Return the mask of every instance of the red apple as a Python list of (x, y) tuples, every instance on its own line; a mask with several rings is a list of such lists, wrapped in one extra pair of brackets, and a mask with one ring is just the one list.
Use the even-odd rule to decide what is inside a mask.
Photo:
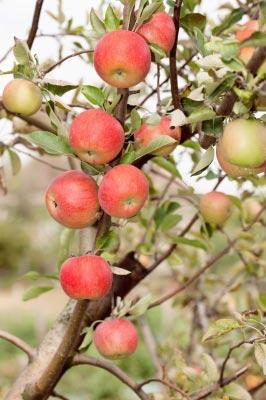
[(149, 71), (151, 62), (151, 56), (149, 48), (144, 39), (139, 35), (137, 33), (125, 30), (117, 30), (105, 34), (98, 43), (94, 52), (94, 65), (97, 72), (103, 80), (112, 86), (119, 88), (128, 88), (135, 85), (144, 80)]
[(106, 320), (98, 325), (95, 330), (93, 336), (93, 341), (97, 349), (104, 357), (112, 359), (117, 359), (125, 357), (130, 355), (135, 352), (138, 342), (138, 335), (136, 330), (134, 326), (130, 321), (125, 319), (118, 318), (116, 319), (112, 319)]
[(70, 131), (70, 143), (75, 152), (81, 160), (85, 161), (91, 164), (106, 164), (114, 159), (119, 154), (123, 147), (124, 141), (124, 132), (120, 123), (111, 115), (104, 111), (97, 109), (92, 109), (83, 112), (80, 114), (73, 120)]
[[(259, 21), (257, 20), (251, 20), (246, 23), (242, 25), (240, 29), (236, 32), (236, 38), (240, 44), (241, 43), (248, 39), (252, 36), (252, 34), (260, 30)], [(256, 49), (255, 47), (244, 47), (239, 50), (239, 51), (238, 57), (245, 63), (243, 64), (248, 64)], [(266, 65), (266, 63), (263, 64)]]
[(162, 135), (166, 135), (171, 137), (178, 142), (173, 144), (166, 146), (160, 150), (155, 151), (151, 154), (156, 155), (167, 155), (171, 153), (175, 148), (180, 141), (181, 137), (181, 127), (176, 127), (171, 130), (171, 119), (167, 116), (163, 116), (160, 121), (157, 125), (150, 125), (146, 123), (142, 124), (140, 128), (134, 133), (134, 137), (137, 145), (137, 147), (144, 147), (148, 146), (151, 141), (157, 137)]
[(82, 256), (72, 257), (66, 260), (62, 265), (60, 271), (60, 282), (63, 289), (69, 297), (80, 300), (83, 299), (88, 299), (95, 300), (105, 296), (110, 291), (112, 284), (112, 278), (113, 278), (111, 269), (109, 265), (102, 257), (94, 255), (86, 255)]
[(218, 144), (217, 143), (216, 150), (216, 154), (218, 162), (223, 171), (228, 175), (235, 178), (239, 177), (243, 177), (254, 176), (264, 172), (266, 172), (266, 162), (261, 166), (256, 168), (252, 168), (240, 167), (226, 161), (224, 156), (222, 147)]
[(129, 218), (135, 216), (143, 206), (148, 196), (149, 186), (147, 179), (141, 170), (129, 164), (120, 164), (111, 169), (104, 177), (99, 187), (98, 197), (102, 209), (108, 214), (113, 217), (122, 218)]
[(96, 221), (99, 207), (97, 192), (97, 184), (91, 177), (80, 171), (67, 171), (54, 179), (49, 186), (46, 192), (45, 199), (47, 208), (51, 216), (59, 223), (67, 227), (75, 229), (80, 229), (92, 224)]
[(33, 82), (23, 79), (15, 79), (8, 83), (5, 87), (3, 93), (3, 98), (2, 98), (4, 106), (9, 112), (16, 113), (20, 114), (24, 116), (28, 116), (33, 114), (37, 112), (40, 108), (42, 104), (42, 94), (40, 89)]
[(145, 23), (138, 28), (137, 33), (144, 37), (148, 43), (157, 45), (161, 48), (167, 53), (171, 50), (173, 46), (175, 41), (176, 31), (174, 23), (172, 18), (165, 12), (156, 12), (147, 23)]
[(226, 161), (239, 167), (254, 168), (262, 166), (266, 160), (266, 126), (258, 121), (254, 120), (236, 119), (226, 125), (225, 129), (219, 143), (222, 149), (223, 154)]
[(223, 225), (230, 216), (231, 212), (232, 205), (230, 199), (226, 194), (216, 191), (212, 191), (202, 196), (200, 200), (199, 209), (204, 220), (208, 223), (217, 226)]

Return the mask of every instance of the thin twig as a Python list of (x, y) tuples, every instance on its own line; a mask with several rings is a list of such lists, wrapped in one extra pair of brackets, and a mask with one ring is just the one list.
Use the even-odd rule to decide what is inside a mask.
[(19, 153), (23, 154), (39, 162), (52, 168), (56, 170), (62, 171), (64, 172), (68, 170), (54, 165), (42, 159), (37, 157), (32, 154), (20, 149), (16, 148), (15, 147), (15, 151)]
[(69, 400), (68, 398), (61, 394), (56, 391), (53, 391), (52, 394), (53, 397), (63, 400)]
[(43, 72), (43, 76), (47, 74), (67, 60), (80, 55), (89, 53), (93, 53), (93, 50), (89, 49), (85, 50), (82, 50), (71, 54), (61, 59), (52, 65), (44, 71)]
[(31, 27), (27, 41), (29, 48), (30, 49), (31, 49), (38, 29), (39, 21), (43, 4), (43, 0), (37, 0), (35, 6), (35, 8), (32, 23)]
[(122, 382), (133, 390), (138, 397), (142, 400), (148, 400), (149, 398), (136, 382), (121, 369), (116, 365), (108, 361), (102, 359), (98, 359), (94, 357), (79, 354), (74, 356), (71, 366), (84, 365), (89, 365), (101, 368), (109, 372), (116, 377)]
[(11, 343), (20, 349), (25, 353), (26, 353), (30, 361), (31, 361), (34, 356), (35, 350), (34, 352), (34, 348), (33, 348), (21, 339), (14, 335), (10, 334), (10, 333), (3, 330), (0, 330), (0, 338), (1, 338)]

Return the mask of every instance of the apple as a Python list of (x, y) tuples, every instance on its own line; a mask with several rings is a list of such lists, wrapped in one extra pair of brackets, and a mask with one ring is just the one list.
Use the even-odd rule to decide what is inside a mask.
[(97, 326), (93, 334), (93, 341), (95, 346), (99, 352), (101, 354), (105, 357), (111, 359), (116, 359), (123, 358), (130, 355), (135, 352), (138, 342), (138, 335), (136, 329), (133, 324), (129, 320), (120, 318), (115, 318), (113, 319), (109, 319), (104, 321)]
[(230, 163), (227, 161), (225, 159), (224, 153), (222, 148), (221, 145), (217, 144), (216, 149), (216, 156), (220, 166), (225, 173), (229, 176), (236, 178), (239, 177), (243, 177), (254, 176), (264, 172), (266, 172), (266, 162), (261, 166), (260, 167), (252, 168), (240, 167)]
[(68, 171), (56, 177), (50, 184), (45, 195), (46, 206), (51, 216), (59, 223), (67, 227), (75, 229), (81, 229), (89, 225), (91, 225), (97, 220), (99, 207), (98, 197), (97, 193), (98, 189), (96, 182), (91, 177), (80, 171)]
[(59, 277), (62, 288), (69, 297), (80, 300), (85, 299), (96, 300), (105, 296), (111, 290), (113, 275), (109, 265), (102, 257), (94, 255), (85, 255), (81, 256), (71, 257), (62, 264)]
[(138, 28), (137, 33), (141, 35), (148, 43), (157, 45), (161, 48), (167, 53), (171, 50), (174, 44), (176, 35), (176, 31), (174, 23), (172, 18), (165, 12), (158, 12), (152, 15), (150, 20), (142, 25)]
[[(241, 43), (246, 40), (250, 38), (255, 32), (260, 31), (259, 21), (257, 20), (250, 20), (241, 26), (241, 28), (237, 31), (235, 36), (239, 43)], [(243, 64), (248, 64), (256, 49), (255, 47), (244, 47), (239, 50), (239, 51), (238, 57), (245, 63)], [(263, 65), (266, 66), (266, 62), (264, 62)]]
[(70, 143), (77, 156), (82, 160), (94, 165), (106, 164), (113, 160), (120, 152), (122, 150), (124, 142), (124, 132), (121, 125), (113, 116), (102, 110), (96, 109), (92, 109), (80, 113), (73, 121), (70, 130)]
[(145, 123), (141, 125), (141, 126), (134, 134), (135, 141), (138, 147), (144, 147), (148, 146), (153, 139), (162, 135), (166, 135), (171, 137), (176, 140), (176, 143), (170, 145), (163, 148), (152, 153), (154, 155), (167, 155), (171, 153), (175, 148), (180, 141), (181, 137), (181, 128), (177, 127), (171, 128), (171, 119), (167, 116), (162, 116), (160, 122), (156, 125), (152, 125)]
[(37, 112), (40, 108), (42, 104), (42, 95), (41, 91), (37, 85), (30, 81), (23, 79), (14, 79), (7, 84), (4, 89), (2, 98), (3, 104), (7, 111), (14, 113), (20, 114), (24, 116), (29, 116)]
[(243, 203), (244, 214), (246, 222), (251, 223), (256, 217), (260, 212), (262, 210), (262, 206), (257, 199), (253, 198), (249, 197), (251, 198), (246, 198)]
[(128, 88), (135, 85), (144, 80), (149, 71), (151, 63), (151, 56), (149, 48), (145, 40), (141, 36), (134, 32), (125, 30), (117, 30), (105, 34), (100, 40), (96, 46), (94, 53), (94, 66), (99, 76), (106, 82), (112, 86), (119, 88)]
[(223, 225), (230, 216), (231, 214), (232, 205), (229, 197), (225, 194), (221, 192), (216, 191), (212, 191), (202, 196), (200, 200), (199, 209), (204, 221), (212, 225), (219, 226)]
[(266, 159), (266, 128), (264, 124), (254, 120), (236, 119), (226, 125), (222, 136), (220, 140), (220, 144), (225, 160), (235, 165), (242, 167), (253, 168), (262, 166)]
[(98, 195), (100, 206), (110, 216), (118, 218), (129, 218), (135, 216), (143, 206), (148, 196), (149, 188), (148, 180), (140, 169), (128, 164), (120, 164), (109, 170), (100, 183)]

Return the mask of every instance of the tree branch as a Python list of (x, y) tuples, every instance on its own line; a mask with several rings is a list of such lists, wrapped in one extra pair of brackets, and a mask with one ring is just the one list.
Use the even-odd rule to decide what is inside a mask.
[(192, 400), (190, 396), (185, 392), (181, 389), (179, 388), (175, 385), (165, 381), (161, 379), (151, 378), (153, 379), (149, 379), (143, 382), (139, 385), (139, 388), (141, 388), (146, 385), (152, 382), (157, 382), (162, 384), (178, 393), (184, 398), (188, 400)]
[(86, 50), (82, 50), (71, 54), (59, 60), (44, 71), (43, 72), (43, 76), (44, 76), (63, 63), (67, 60), (80, 55), (84, 54), (93, 53), (94, 50), (88, 49)]
[(94, 357), (83, 355), (75, 355), (71, 364), (71, 367), (79, 365), (89, 365), (101, 368), (109, 372), (116, 377), (122, 382), (133, 390), (138, 397), (142, 400), (148, 400), (149, 396), (142, 390), (136, 382), (121, 369), (116, 365), (110, 362), (103, 359), (98, 359)]
[(30, 361), (31, 361), (35, 353), (35, 352), (34, 348), (33, 348), (21, 339), (14, 335), (10, 334), (10, 333), (3, 330), (0, 330), (0, 338), (1, 338), (9, 342), (14, 345), (25, 353), (26, 353)]
[(43, 4), (43, 0), (36, 0), (35, 8), (33, 18), (31, 27), (27, 41), (29, 48), (30, 49), (31, 49), (38, 29), (39, 21)]

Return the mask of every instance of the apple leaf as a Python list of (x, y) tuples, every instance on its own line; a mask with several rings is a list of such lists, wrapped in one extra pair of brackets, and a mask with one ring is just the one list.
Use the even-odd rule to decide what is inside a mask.
[(131, 274), (131, 271), (121, 268), (114, 266), (112, 266), (111, 269), (113, 274), (117, 275), (124, 276)]
[(217, 26), (213, 29), (212, 33), (217, 36), (225, 30), (233, 26), (239, 21), (240, 21), (244, 14), (245, 14), (245, 10), (241, 8), (237, 8), (237, 9), (232, 10), (223, 20), (221, 24)]
[(27, 301), (34, 298), (38, 297), (42, 294), (47, 292), (55, 288), (52, 286), (40, 286), (38, 287), (34, 286), (32, 287), (31, 287), (27, 290), (26, 291), (23, 295), (23, 301)]
[(160, 58), (165, 58), (167, 55), (163, 49), (159, 46), (155, 44), (150, 44), (149, 46), (151, 50), (154, 54), (156, 56)]
[(161, 0), (156, 0), (152, 3), (147, 5), (143, 10), (140, 17), (137, 22), (139, 26), (140, 25), (142, 24), (146, 21), (151, 18), (153, 14), (161, 8), (163, 4)]
[(177, 145), (177, 141), (172, 138), (171, 137), (166, 135), (162, 135), (162, 136), (156, 138), (151, 141), (149, 145), (142, 148), (137, 151), (136, 152), (135, 157), (135, 161), (138, 159), (142, 158), (142, 157), (151, 153), (155, 151), (160, 150), (167, 146), (172, 145), (176, 143)]
[(262, 369), (264, 375), (266, 375), (266, 344), (264, 343), (256, 343), (255, 345), (255, 349), (254, 354), (257, 362)]
[(205, 243), (202, 241), (195, 239), (189, 239), (182, 237), (172, 237), (172, 241), (177, 244), (181, 244), (186, 245), (197, 248), (201, 249), (206, 251), (208, 249)]
[(30, 134), (26, 137), (29, 141), (45, 150), (47, 153), (55, 155), (72, 155), (73, 151), (65, 138), (57, 136), (54, 134), (48, 131), (35, 131)]
[(77, 88), (79, 86), (77, 85), (73, 85), (67, 82), (56, 80), (51, 80), (43, 82), (43, 85), (46, 89), (55, 95), (61, 96), (67, 92)]
[(148, 308), (152, 301), (152, 297), (151, 294), (147, 294), (147, 295), (143, 297), (133, 305), (131, 307), (129, 311), (129, 313), (131, 316), (138, 317), (144, 314), (148, 309)]
[(198, 28), (200, 31), (204, 31), (206, 24), (206, 16), (203, 15), (199, 13), (189, 13), (180, 19), (180, 23), (183, 29), (189, 32), (194, 28)]
[(104, 24), (98, 16), (93, 8), (92, 7), (90, 14), (90, 22), (93, 29), (98, 37), (103, 36), (106, 32), (106, 30)]
[(238, 384), (235, 383), (231, 383), (225, 387), (225, 393), (229, 396), (230, 400), (252, 400), (252, 398), (248, 391)]
[(120, 25), (120, 20), (116, 14), (110, 4), (108, 7), (105, 14), (104, 23), (107, 30), (108, 31), (113, 31), (118, 29)]
[(142, 121), (140, 114), (134, 109), (131, 112), (131, 127), (133, 130), (137, 130), (141, 125)]
[(260, 32), (255, 32), (246, 40), (241, 43), (240, 47), (244, 48), (249, 47), (260, 47), (260, 46), (264, 47), (266, 43), (266, 32), (258, 31)]
[(20, 158), (17, 153), (10, 149), (8, 149), (8, 151), (10, 159), (12, 170), (12, 172), (14, 176), (18, 174), (21, 168), (21, 162)]
[(15, 45), (13, 49), (13, 53), (18, 64), (24, 65), (28, 65), (33, 61), (28, 45), (26, 41), (15, 38)]
[(217, 338), (226, 334), (240, 327), (239, 322), (233, 319), (220, 319), (216, 321), (211, 324), (208, 330), (203, 337), (202, 341), (204, 342)]
[(88, 85), (83, 85), (81, 89), (81, 92), (91, 104), (95, 105), (102, 106), (105, 100), (105, 96), (102, 90), (94, 86)]
[(212, 146), (208, 148), (198, 163), (195, 167), (192, 172), (192, 176), (198, 175), (202, 173), (203, 171), (207, 169), (212, 162), (214, 158), (214, 149)]
[(156, 164), (171, 174), (171, 175), (180, 179), (182, 179), (182, 177), (180, 173), (177, 169), (175, 163), (170, 161), (165, 158), (160, 156), (155, 156), (157, 157), (152, 158), (152, 162)]
[(99, 251), (114, 251), (119, 245), (119, 237), (116, 231), (112, 230), (109, 231), (98, 238), (97, 237), (96, 245), (96, 249)]

